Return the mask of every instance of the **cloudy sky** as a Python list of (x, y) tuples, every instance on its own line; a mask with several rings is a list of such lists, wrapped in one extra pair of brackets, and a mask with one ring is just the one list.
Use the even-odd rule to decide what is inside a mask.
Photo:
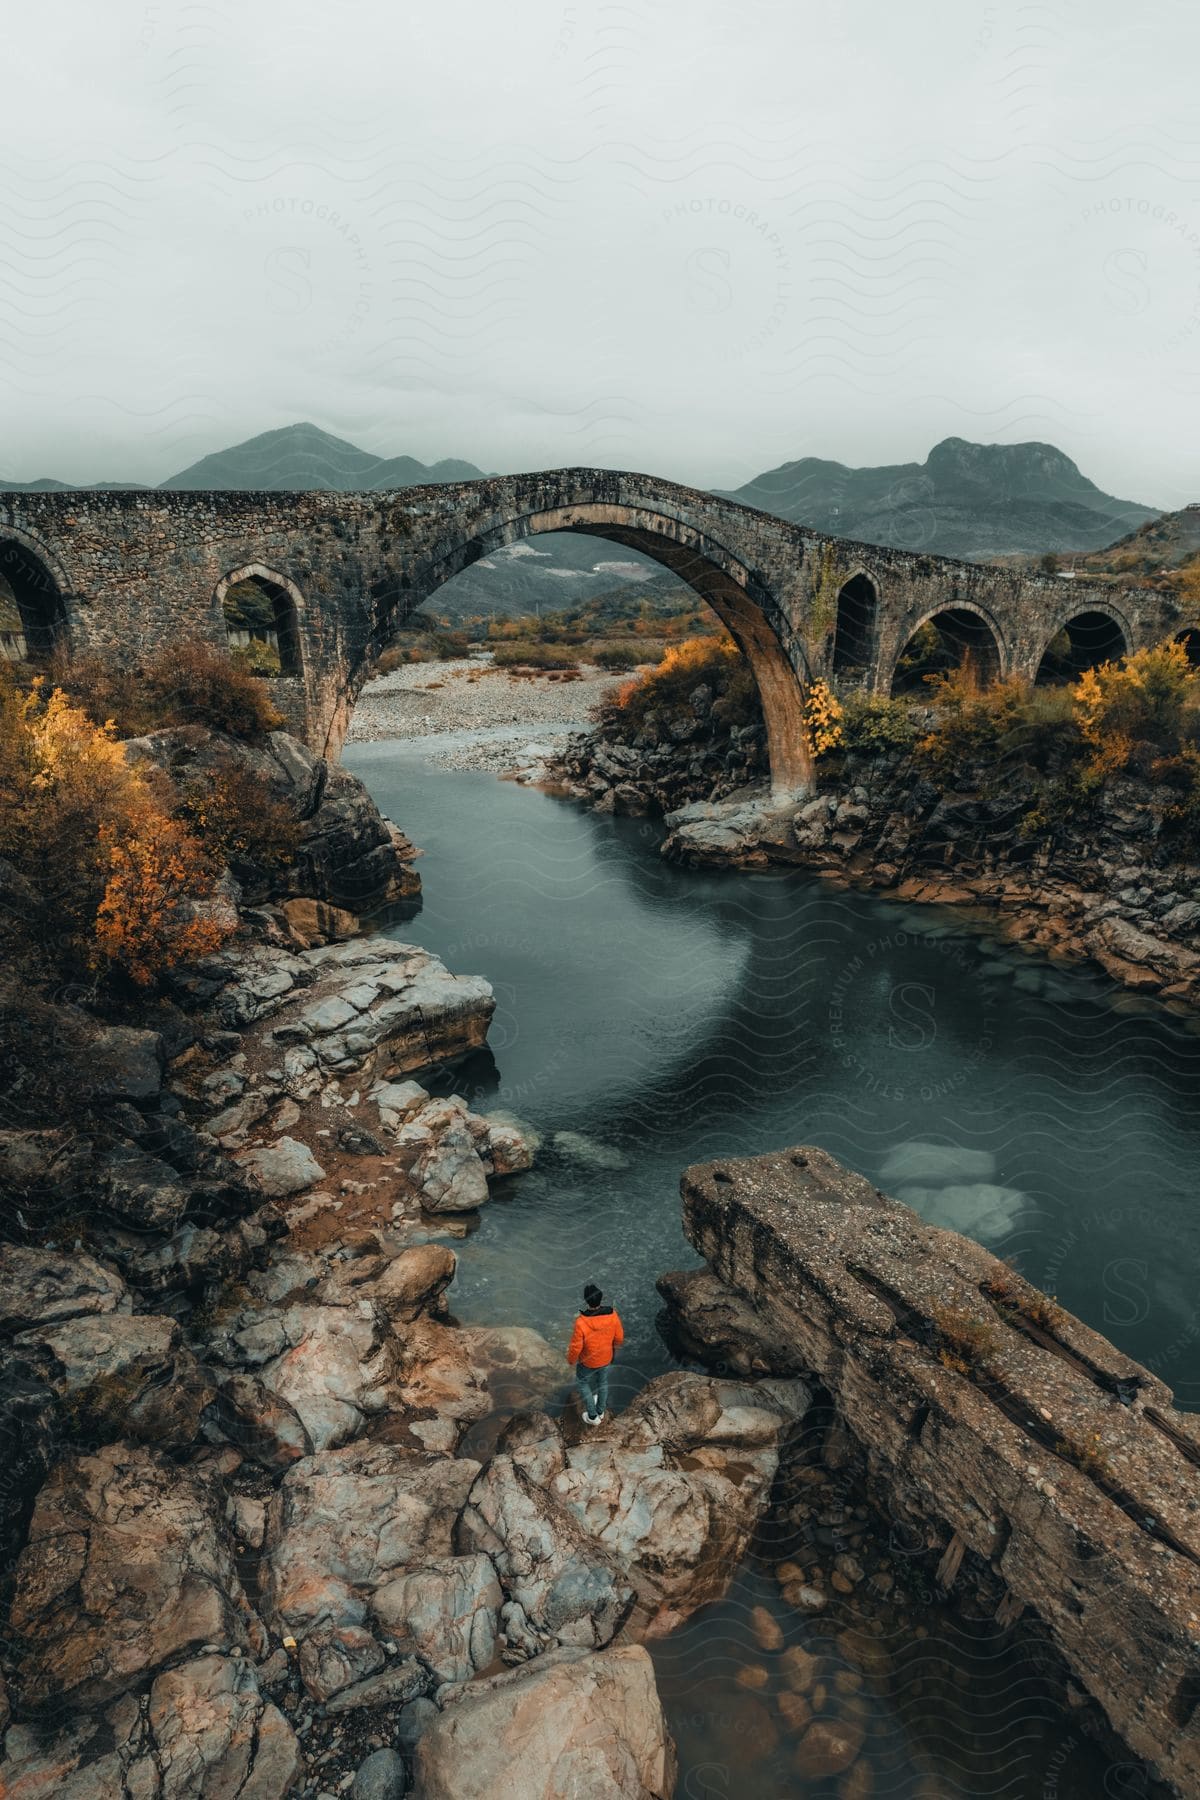
[(302, 418), (381, 453), (465, 457), (491, 471), (585, 462), (648, 470), (701, 485), (732, 486), (779, 462), (814, 453), (856, 463), (919, 460), (941, 436), (1056, 442), (1107, 490), (1168, 507), (1200, 498), (1200, 15), (1190, 0), (1052, 0), (1047, 4), (976, 0), (508, 0), (352, 0), (341, 6), (289, 0), (47, 0), (8, 19), (0, 226), (0, 478), (159, 479), (211, 450)]

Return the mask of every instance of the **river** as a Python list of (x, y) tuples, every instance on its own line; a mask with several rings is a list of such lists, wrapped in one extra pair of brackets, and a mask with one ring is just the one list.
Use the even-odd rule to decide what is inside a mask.
[[(995, 940), (946, 911), (837, 890), (799, 871), (695, 873), (664, 862), (658, 822), (608, 818), (483, 772), (441, 770), (426, 761), (430, 744), (352, 744), (344, 760), (422, 850), (423, 907), (404, 931), (459, 971), (486, 974), (498, 997), (488, 1048), (443, 1082), (486, 1111), (504, 1107), (533, 1124), (545, 1140), (536, 1169), (481, 1215), (452, 1293), (463, 1322), (521, 1323), (564, 1341), (585, 1280), (595, 1279), (620, 1307), (628, 1342), (614, 1382), (617, 1402), (673, 1363), (656, 1329), (658, 1274), (698, 1261), (680, 1232), (679, 1173), (690, 1162), (808, 1142), (822, 1145), (932, 1220), (973, 1235), (1174, 1386), (1180, 1405), (1200, 1408), (1200, 1330), (1194, 1305), (1200, 1262), (1200, 1034), (1088, 972), (1060, 970)], [(960, 1641), (938, 1659), (916, 1646), (908, 1702), (879, 1724), (874, 1795), (1136, 1795), (1138, 1772), (1108, 1770), (985, 1643)], [(778, 1756), (747, 1760), (757, 1716), (733, 1677), (746, 1660), (745, 1610), (770, 1579), (748, 1566), (725, 1601), (655, 1649), (661, 1689), (681, 1750), (680, 1794), (694, 1800), (837, 1791), (779, 1784)]]

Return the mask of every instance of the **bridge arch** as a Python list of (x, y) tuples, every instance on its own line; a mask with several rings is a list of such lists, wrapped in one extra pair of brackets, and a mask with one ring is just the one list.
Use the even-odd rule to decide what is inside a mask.
[(35, 663), (46, 662), (57, 648), (69, 646), (68, 581), (64, 570), (52, 552), (33, 535), (13, 525), (0, 524), (0, 593), (7, 628), (2, 631), (4, 660), (27, 660)]
[(256, 639), (278, 653), (280, 676), (299, 677), (304, 674), (303, 651), (305, 604), (300, 589), (288, 577), (260, 562), (249, 562), (226, 573), (216, 585), (212, 604), (231, 647)]
[(400, 601), (408, 612), (423, 604), (440, 586), (493, 551), (536, 535), (571, 531), (633, 547), (673, 572), (710, 606), (746, 656), (757, 682), (766, 727), (772, 786), (779, 793), (801, 791), (811, 784), (812, 761), (803, 721), (803, 700), (810, 669), (803, 646), (765, 580), (721, 540), (657, 506), (623, 502), (582, 500), (467, 525), (459, 542), (440, 545), (401, 593), (385, 579), (375, 597), (375, 621), (367, 657), (354, 673), (353, 692), (369, 677), (371, 665), (390, 637)]
[(879, 611), (879, 595), (877, 583), (863, 569), (858, 569), (843, 583), (838, 596), (830, 667), (834, 678), (862, 676), (871, 666), (876, 653)]
[(1193, 624), (1176, 631), (1173, 641), (1184, 648), (1190, 666), (1194, 668), (1200, 666), (1200, 625)]
[(988, 686), (1004, 673), (1006, 661), (1003, 638), (996, 618), (980, 604), (956, 596), (945, 604), (929, 609), (912, 627), (892, 666), (887, 691), (893, 695), (920, 691), (924, 676), (959, 669), (972, 671), (980, 686)]
[(1132, 644), (1132, 634), (1128, 624), (1115, 607), (1093, 605), (1076, 611), (1066, 610), (1046, 639), (1035, 675), (1036, 684), (1045, 685), (1077, 678), (1088, 669), (1106, 662), (1118, 661), (1129, 654)]

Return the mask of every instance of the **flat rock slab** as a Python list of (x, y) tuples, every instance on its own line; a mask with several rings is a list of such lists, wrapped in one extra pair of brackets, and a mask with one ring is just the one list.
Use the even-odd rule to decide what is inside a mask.
[(325, 1171), (307, 1146), (295, 1139), (285, 1136), (271, 1144), (243, 1152), (238, 1159), (242, 1166), (251, 1176), (265, 1195), (275, 1198), (287, 1197), (304, 1191), (324, 1179)]
[(1196, 1497), (1200, 1438), (1193, 1416), (1176, 1411), (1166, 1385), (971, 1240), (931, 1225), (819, 1148), (800, 1146), (778, 1154), (695, 1165), (682, 1178), (685, 1231), (714, 1274), (759, 1315), (759, 1343), (774, 1337), (822, 1381), (900, 1515), (948, 1542), (955, 1536), (1003, 1576), (1013, 1601), (1038, 1613), (1074, 1676), (1101, 1705), (1118, 1735), (1184, 1793), (1200, 1790), (1200, 1709), (1194, 1708), (1200, 1520)]

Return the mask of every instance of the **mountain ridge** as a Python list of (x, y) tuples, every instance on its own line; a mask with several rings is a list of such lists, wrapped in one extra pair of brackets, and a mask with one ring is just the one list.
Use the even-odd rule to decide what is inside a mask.
[(1013, 445), (985, 445), (950, 436), (933, 446), (924, 462), (858, 467), (816, 457), (797, 459), (760, 474), (737, 489), (714, 489), (720, 495), (808, 526), (862, 542), (979, 560), (993, 557), (1100, 548), (1159, 515), (1161, 509), (1106, 494), (1058, 447), (1034, 441)]

